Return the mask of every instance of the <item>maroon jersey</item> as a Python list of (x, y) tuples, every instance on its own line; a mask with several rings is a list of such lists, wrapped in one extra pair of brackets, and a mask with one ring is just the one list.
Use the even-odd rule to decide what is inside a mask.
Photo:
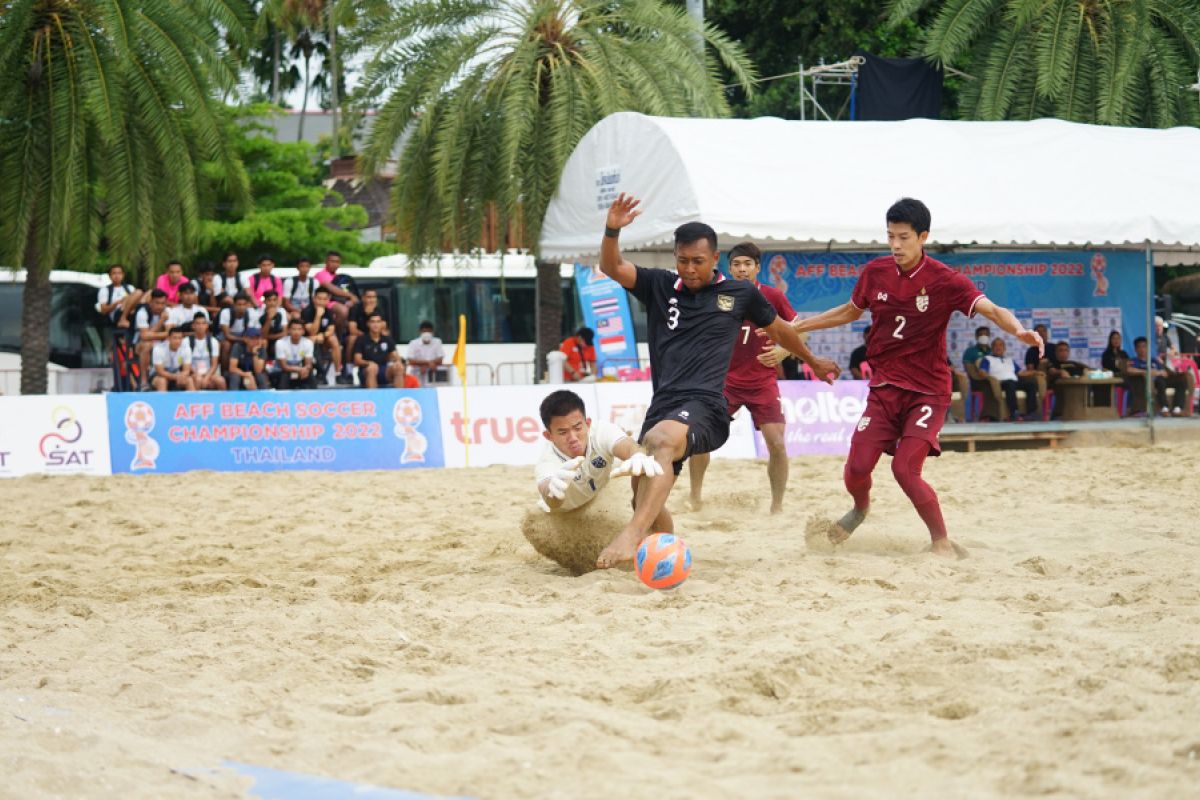
[[(744, 389), (754, 389), (775, 384), (777, 375), (775, 367), (765, 365), (758, 361), (758, 357), (771, 342), (769, 338), (757, 334), (758, 326), (747, 320), (743, 320), (733, 351), (725, 384)], [(758, 289), (775, 309), (779, 317), (789, 322), (795, 318), (796, 314), (783, 293), (772, 286), (756, 283)]]
[(871, 260), (863, 269), (851, 297), (852, 305), (871, 312), (871, 328), (867, 343), (867, 358), (872, 371), (872, 386), (889, 385), (932, 396), (934, 402), (949, 403), (951, 388), (951, 373), (947, 360), (946, 330), (952, 313), (956, 311), (972, 317), (976, 304), (984, 296), (970, 279), (924, 254), (918, 267), (903, 273), (892, 255)]

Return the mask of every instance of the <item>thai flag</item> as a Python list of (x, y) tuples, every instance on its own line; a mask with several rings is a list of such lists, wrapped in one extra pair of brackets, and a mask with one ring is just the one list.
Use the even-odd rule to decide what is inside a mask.
[(618, 298), (611, 296), (609, 297), (596, 299), (591, 302), (591, 307), (594, 314), (599, 317), (608, 314), (617, 313), (619, 308)]

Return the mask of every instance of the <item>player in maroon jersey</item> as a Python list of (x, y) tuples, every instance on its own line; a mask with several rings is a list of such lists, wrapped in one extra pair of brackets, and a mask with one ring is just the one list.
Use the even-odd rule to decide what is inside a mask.
[[(731, 416), (744, 406), (749, 409), (755, 428), (761, 431), (768, 451), (768, 473), (772, 496), (771, 513), (780, 513), (788, 477), (788, 462), (785, 439), (785, 422), (775, 368), (759, 362), (758, 357), (770, 341), (750, 321), (744, 321), (737, 335), (726, 379), (724, 392)], [(775, 309), (779, 317), (790, 323), (796, 316), (785, 295), (776, 288), (757, 282), (762, 256), (760, 249), (752, 242), (742, 242), (729, 250), (729, 272), (732, 278), (753, 282)], [(698, 509), (702, 506), (702, 484), (711, 456), (706, 453), (693, 456), (689, 461), (690, 493), (693, 508)]]
[[(923, 247), (930, 233), (930, 211), (919, 201), (907, 197), (895, 203), (886, 214), (890, 255), (875, 259), (863, 267), (849, 302), (793, 324), (799, 332), (831, 328), (850, 323), (869, 309), (873, 318), (866, 353), (873, 375), (866, 408), (857, 426), (844, 472), (844, 484), (854, 500), (854, 508), (827, 529), (828, 539), (836, 545), (848, 539), (868, 513), (872, 471), (884, 452), (893, 455), (892, 472), (929, 529), (934, 554), (952, 557), (956, 551), (948, 536), (936, 493), (920, 476), (927, 455), (940, 455), (939, 434), (950, 402), (951, 375), (946, 356), (946, 329), (955, 310), (968, 316), (979, 314), (1022, 341), (1041, 350), (1044, 345), (1038, 333), (1026, 330), (1010, 311), (994, 304), (965, 276), (928, 256)], [(774, 351), (761, 356), (765, 364), (779, 357)]]

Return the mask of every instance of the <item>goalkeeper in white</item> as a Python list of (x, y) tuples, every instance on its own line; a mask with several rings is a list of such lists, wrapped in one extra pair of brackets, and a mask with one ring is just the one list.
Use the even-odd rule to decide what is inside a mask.
[[(659, 463), (642, 451), (630, 436), (613, 423), (598, 421), (594, 424), (587, 418), (584, 402), (576, 393), (560, 389), (548, 395), (540, 405), (540, 414), (545, 427), (543, 434), (548, 443), (535, 469), (535, 475), (543, 509), (549, 512), (566, 512), (585, 506), (600, 492), (612, 477), (633, 476), (635, 493), (636, 482), (642, 476), (654, 477), (663, 473)], [(658, 531), (672, 531), (670, 515), (664, 510), (653, 528)], [(618, 460), (622, 463), (614, 469), (614, 465)]]

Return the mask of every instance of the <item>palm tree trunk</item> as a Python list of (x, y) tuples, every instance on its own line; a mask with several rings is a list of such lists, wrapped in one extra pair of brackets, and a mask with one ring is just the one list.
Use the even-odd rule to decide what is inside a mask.
[(334, 13), (336, 2), (330, 2), (328, 6), (329, 22), (329, 56), (331, 68), (331, 99), (332, 121), (332, 148), (331, 155), (334, 160), (340, 158), (339, 114), (340, 108), (339, 79), (339, 59), (337, 47), (337, 25)]
[(298, 127), (297, 142), (303, 141), (304, 126), (305, 122), (310, 86), (310, 67), (311, 55), (306, 53), (305, 58), (305, 65), (304, 88), (300, 118)]
[(52, 287), (48, 273), (39, 268), (35, 237), (36, 225), (30, 229), (29, 244), (26, 250), (26, 279), (23, 293), (21, 331), (21, 353), (22, 365), (20, 391), (22, 395), (47, 394), (47, 370), (50, 352), (50, 322), (52, 303)]
[(271, 103), (277, 106), (280, 104), (280, 71), (282, 55), (281, 31), (275, 26), (273, 38), (272, 69), (272, 78)]
[(537, 274), (536, 289), (536, 335), (537, 339), (535, 353), (535, 382), (547, 367), (545, 359), (546, 354), (552, 352), (558, 348), (562, 331), (563, 299), (559, 264), (538, 259), (536, 263)]

